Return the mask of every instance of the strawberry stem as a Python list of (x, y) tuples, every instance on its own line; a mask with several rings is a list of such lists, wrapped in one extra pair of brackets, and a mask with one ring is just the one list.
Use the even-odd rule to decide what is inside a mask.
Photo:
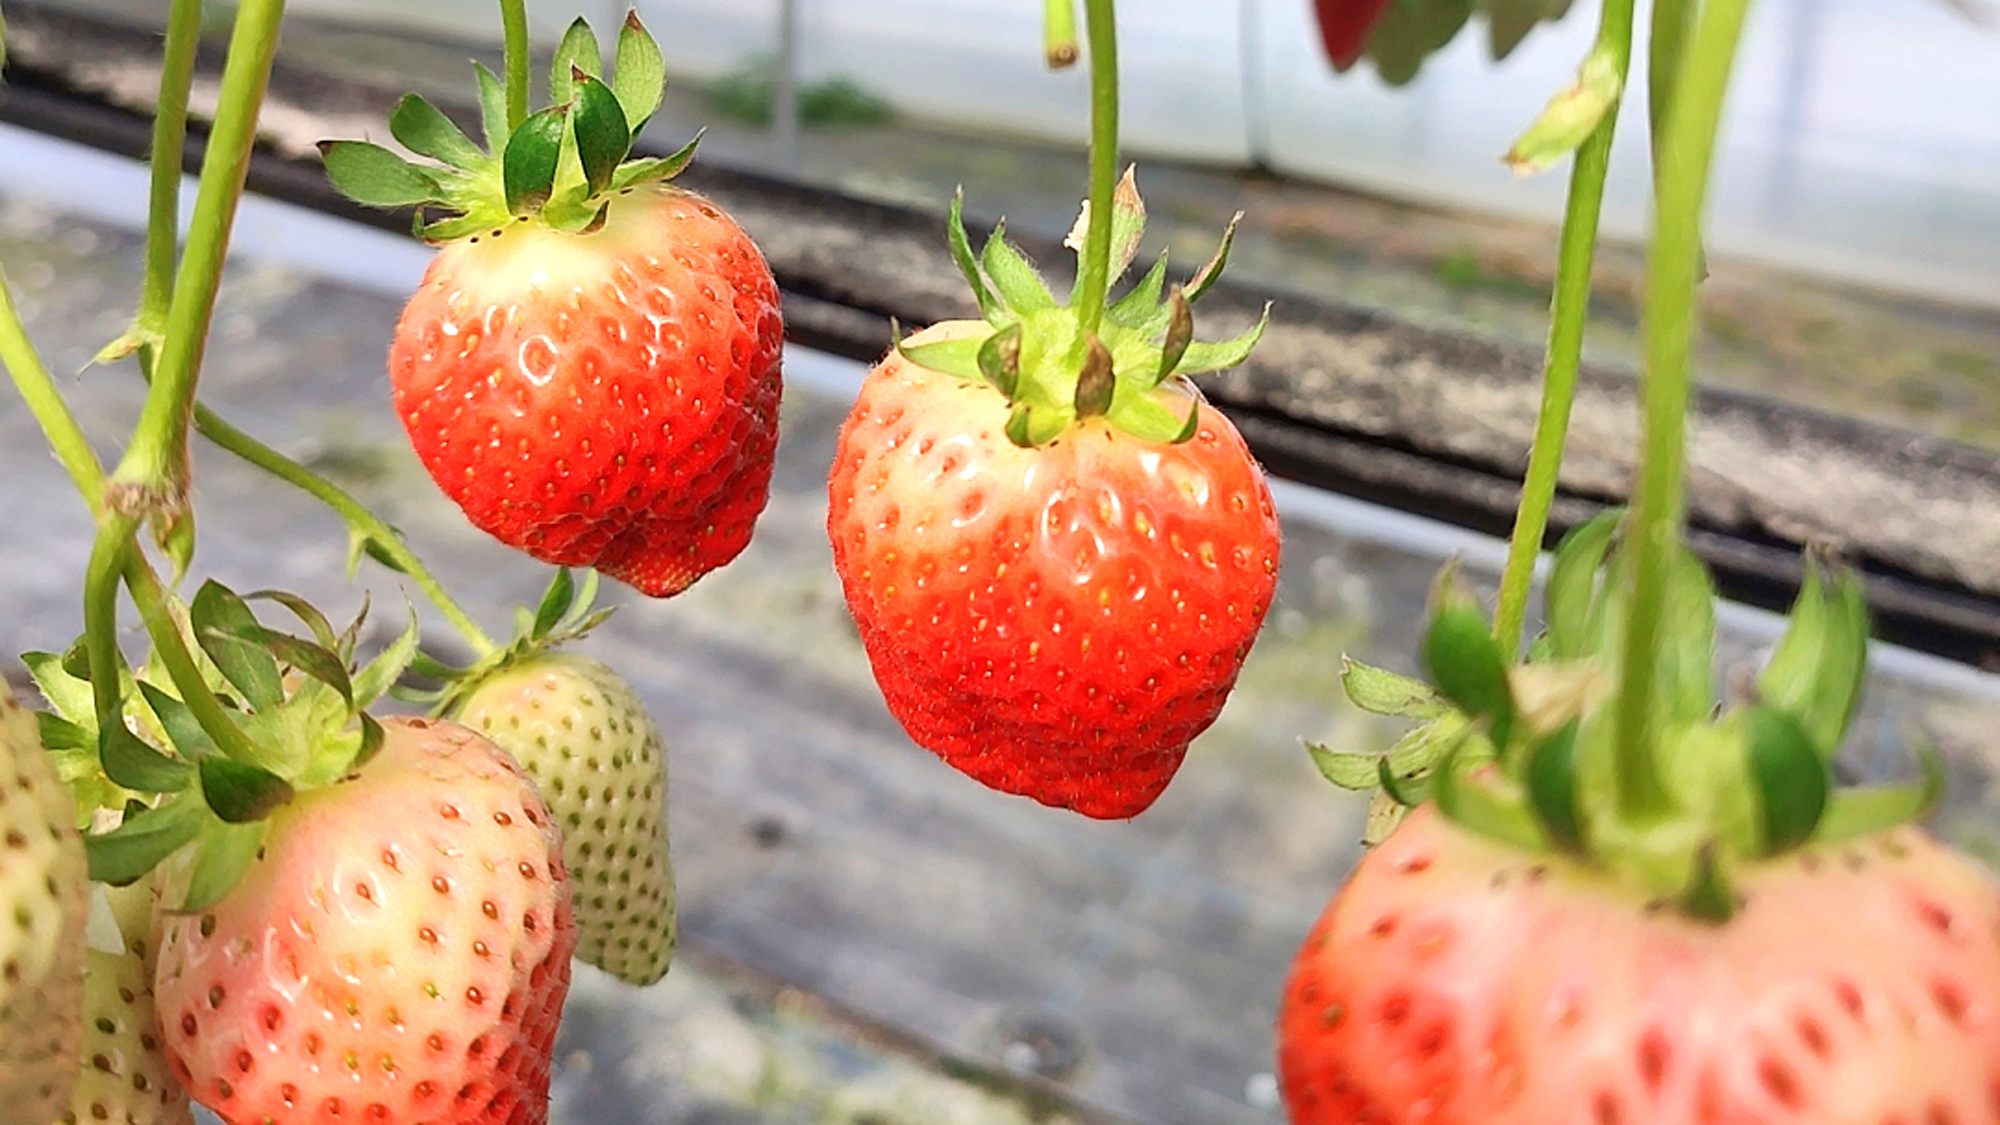
[(256, 137), (257, 119), (277, 45), (284, 0), (245, 0), (238, 9), (185, 250), (175, 277), (166, 331), (148, 393), (130, 445), (113, 476), (113, 483), (138, 486), (149, 505), (158, 505), (146, 515), (165, 515), (170, 523), (182, 518), (186, 504), (187, 440), (196, 385), (234, 217)]
[(530, 98), (529, 83), (530, 47), (525, 0), (500, 0), (504, 48), (504, 78), (507, 126), (510, 135), (527, 119)]
[(173, 0), (163, 50), (163, 63), (151, 140), (149, 201), (143, 286), (137, 321), (140, 339), (150, 344), (164, 333), (169, 313), (178, 249), (178, 212), (189, 95), (200, 36), (203, 11), (203, 0)]
[(1691, 392), (1691, 352), (1702, 263), (1701, 228), (1716, 134), (1750, 0), (1706, 0), (1674, 81), (1672, 112), (1662, 123), (1653, 232), (1642, 333), (1646, 350), (1642, 394), (1642, 448), (1629, 551), (1632, 587), (1615, 727), (1619, 808), (1627, 814), (1647, 814), (1664, 808), (1667, 802), (1656, 761), (1655, 701), (1662, 658), (1664, 611), (1673, 558), (1683, 530), (1686, 421)]
[(1091, 128), (1089, 146), (1089, 198), (1090, 218), (1071, 307), (1078, 317), (1080, 343), (1094, 334), (1101, 324), (1110, 281), (1113, 200), (1118, 174), (1118, 136), (1119, 84), (1114, 5), (1113, 0), (1084, 0), (1091, 94)]
[(30, 340), (4, 277), (0, 277), (0, 365), (4, 365), (27, 406), (40, 425), (54, 454), (76, 484), (94, 515), (101, 511), (106, 475), (81, 427), (69, 409), (54, 380)]
[(340, 515), (352, 531), (374, 544), (391, 566), (407, 576), (482, 657), (498, 652), (499, 646), (453, 598), (392, 527), (346, 491), (235, 426), (198, 401), (195, 408), (195, 427), (206, 439), (248, 463), (313, 496)]
[[(1518, 655), (1535, 566), (1546, 532), (1578, 382), (1599, 223), (1620, 101), (1615, 101), (1575, 154), (1562, 228), (1540, 411), (1501, 583), (1494, 632), (1510, 662)], [(1631, 57), (1635, 0), (1607, 0), (1602, 11), (1596, 49), (1611, 58), (1622, 90)]]

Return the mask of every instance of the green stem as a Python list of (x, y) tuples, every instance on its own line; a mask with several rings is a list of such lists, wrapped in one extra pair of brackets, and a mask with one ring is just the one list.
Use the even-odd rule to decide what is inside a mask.
[(161, 77), (151, 139), (150, 186), (143, 287), (137, 323), (145, 342), (156, 340), (163, 336), (169, 315), (178, 249), (178, 211), (190, 87), (194, 71), (202, 21), (203, 0), (172, 0), (164, 46)]
[(1649, 33), (1648, 88), (1648, 113), (1650, 125), (1650, 141), (1656, 187), (1658, 180), (1666, 123), (1670, 119), (1677, 84), (1697, 8), (1693, 0), (1654, 0)]
[(59, 392), (55, 382), (30, 340), (4, 278), (0, 278), (0, 364), (5, 366), (30, 411), (42, 429), (55, 456), (74, 481), (94, 515), (101, 509), (106, 476), (87, 438)]
[[(1578, 149), (1571, 172), (1554, 289), (1541, 406), (1501, 584), (1494, 633), (1510, 658), (1518, 652), (1537, 559), (1540, 553), (1555, 493), (1578, 382), (1603, 197), (1621, 98), (1608, 107), (1601, 122)], [(1595, 52), (1607, 52), (1613, 61), (1621, 89), (1629, 69), (1634, 21), (1635, 0), (1607, 0), (1603, 9)]]
[(256, 138), (256, 123), (276, 49), (285, 0), (243, 0), (238, 10), (222, 79), (217, 114), (211, 131), (184, 254), (175, 277), (165, 333), (147, 396), (128, 449), (113, 476), (115, 484), (134, 488), (148, 515), (162, 515), (174, 523), (185, 513), (187, 479), (187, 435), (197, 381), (235, 213)]
[(507, 123), (510, 134), (527, 119), (530, 94), (529, 83), (530, 45), (525, 0), (500, 0), (503, 31), (505, 84)]
[(1053, 68), (1066, 68), (1074, 63), (1078, 55), (1078, 45), (1076, 32), (1074, 0), (1044, 0), (1044, 42), (1046, 63)]
[(1091, 94), (1091, 127), (1089, 151), (1089, 195), (1090, 221), (1080, 261), (1078, 281), (1072, 303), (1084, 338), (1095, 332), (1100, 324), (1109, 287), (1113, 201), (1118, 173), (1118, 137), (1119, 81), (1114, 6), (1113, 0), (1084, 0)]
[(1655, 688), (1662, 655), (1664, 609), (1670, 569), (1682, 533), (1686, 422), (1691, 395), (1691, 355), (1702, 261), (1701, 228), (1716, 134), (1750, 0), (1704, 0), (1694, 37), (1675, 82), (1674, 105), (1664, 126), (1642, 332), (1644, 343), (1641, 457), (1627, 555), (1631, 569), (1631, 610), (1626, 633), (1615, 730), (1619, 807), (1628, 814), (1643, 814), (1662, 808), (1666, 802), (1656, 761)]
[(260, 762), (263, 756), (209, 687), (172, 611), (165, 589), (145, 559), (135, 551), (128, 555), (122, 576), (138, 610), (156, 656), (200, 726), (224, 755), (241, 762)]
[(116, 622), (119, 585), (129, 557), (136, 551), (132, 536), (139, 522), (135, 516), (109, 511), (103, 518), (85, 570), (83, 611), (84, 627), (84, 648), (91, 680), (95, 713), (100, 731), (122, 722), (122, 654), (118, 647)]
[(498, 651), (498, 646), (454, 599), (405, 543), (399, 534), (365, 506), (337, 486), (236, 427), (205, 406), (196, 403), (195, 426), (205, 438), (247, 462), (317, 498), (341, 516), (352, 530), (373, 542), (390, 564), (409, 578), (482, 657)]

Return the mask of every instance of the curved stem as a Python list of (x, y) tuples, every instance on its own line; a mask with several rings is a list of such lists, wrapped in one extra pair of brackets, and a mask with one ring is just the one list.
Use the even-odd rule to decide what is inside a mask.
[(164, 44), (161, 75), (151, 139), (149, 200), (143, 288), (138, 313), (138, 325), (143, 337), (156, 339), (164, 333), (168, 319), (177, 258), (179, 222), (178, 211), (190, 88), (201, 30), (202, 0), (172, 0)]
[(482, 657), (498, 651), (498, 645), (454, 599), (393, 528), (344, 490), (236, 427), (197, 402), (194, 425), (205, 438), (247, 462), (315, 497), (339, 514), (352, 530), (370, 539), (393, 567), (406, 575)]
[(175, 278), (167, 323), (149, 391), (130, 445), (113, 476), (116, 483), (136, 486), (146, 505), (173, 521), (185, 509), (187, 438), (195, 389), (235, 213), (255, 140), (257, 119), (277, 45), (285, 0), (244, 0), (238, 10), (222, 80), (218, 109), (210, 136), (184, 254)]
[(1749, 0), (1706, 0), (1674, 86), (1673, 108), (1664, 126), (1642, 332), (1645, 348), (1642, 394), (1642, 449), (1630, 531), (1631, 603), (1615, 718), (1619, 808), (1630, 815), (1661, 809), (1666, 801), (1656, 760), (1655, 698), (1669, 570), (1682, 533), (1686, 422), (1691, 393), (1691, 351), (1702, 262), (1701, 227), (1714, 144)]
[(129, 514), (110, 512), (102, 520), (85, 571), (83, 611), (84, 627), (84, 649), (89, 671), (96, 717), (100, 731), (122, 722), (122, 654), (118, 648), (116, 619), (119, 586), (127, 559), (134, 550), (133, 533), (139, 521)]
[[(1500, 588), (1494, 633), (1511, 660), (1518, 653), (1537, 560), (1545, 537), (1578, 382), (1602, 205), (1621, 98), (1607, 109), (1601, 122), (1577, 150), (1571, 173), (1551, 309), (1551, 328), (1546, 354), (1541, 405)], [(1621, 89), (1629, 71), (1636, 0), (1607, 0), (1603, 9), (1595, 52), (1606, 52), (1613, 61)]]
[(525, 0), (500, 0), (503, 30), (506, 109), (509, 133), (519, 128), (528, 116), (530, 45)]
[(106, 475), (79, 424), (63, 399), (53, 379), (30, 340), (4, 278), (0, 276), (0, 364), (5, 366), (28, 408), (37, 421), (57, 459), (72, 478), (95, 516), (101, 508)]
[(1110, 281), (1109, 272), (1114, 191), (1117, 179), (1119, 83), (1114, 6), (1113, 0), (1084, 0), (1091, 94), (1091, 128), (1089, 152), (1089, 197), (1090, 219), (1072, 303), (1083, 337), (1095, 332), (1101, 322)]
[(224, 755), (241, 762), (260, 762), (263, 757), (208, 685), (172, 611), (165, 590), (158, 577), (137, 551), (128, 553), (122, 578), (138, 609), (155, 654), (197, 722)]

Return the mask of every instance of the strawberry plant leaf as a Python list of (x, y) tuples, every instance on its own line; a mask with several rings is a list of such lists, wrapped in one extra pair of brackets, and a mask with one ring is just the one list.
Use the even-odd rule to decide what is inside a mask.
[(1808, 556), (1803, 582), (1786, 627), (1757, 682), (1760, 701), (1791, 714), (1826, 759), (1831, 759), (1844, 739), (1858, 705), (1866, 674), (1868, 615), (1863, 585), (1851, 571), (1837, 570), (1828, 584), (1824, 568), (1817, 558)]
[(1196, 374), (1226, 370), (1243, 362), (1254, 348), (1268, 324), (1270, 308), (1267, 303), (1257, 325), (1247, 332), (1235, 338), (1213, 342), (1197, 341), (1189, 344), (1176, 370), (1182, 374)]
[(575, 77), (577, 89), (573, 112), (571, 116), (578, 156), (589, 192), (595, 194), (609, 186), (616, 168), (630, 150), (631, 130), (617, 98), (608, 87), (595, 78), (580, 74)]
[(983, 318), (996, 327), (1002, 327), (1008, 320), (1006, 310), (989, 288), (984, 275), (972, 252), (962, 216), (963, 192), (962, 187), (955, 191), (950, 207), (948, 219), (948, 239), (952, 257), (974, 294)]
[(1449, 707), (1429, 683), (1343, 657), (1341, 681), (1349, 700), (1364, 711), (1385, 716), (1431, 719), (1446, 713)]
[(602, 77), (602, 59), (600, 47), (594, 33), (585, 20), (579, 15), (568, 27), (554, 54), (550, 74), (550, 101), (558, 106), (567, 106), (576, 94), (574, 72), (579, 71), (591, 77)]
[[(502, 158), (504, 195), (509, 212), (516, 215), (530, 214), (550, 199), (562, 151), (567, 119), (566, 107), (559, 106), (531, 114), (509, 138)], [(442, 223), (425, 229), (425, 238), (440, 238), (434, 232)], [(475, 222), (468, 230), (478, 230), (484, 224)]]
[(640, 129), (660, 104), (666, 76), (663, 56), (655, 40), (642, 24), (635, 10), (629, 10), (620, 29), (615, 49), (615, 67), (612, 87), (634, 134)]
[(1829, 790), (1828, 769), (1813, 741), (1787, 713), (1768, 706), (1751, 707), (1744, 715), (1744, 741), (1750, 777), (1760, 807), (1762, 852), (1774, 856), (1810, 840), (1825, 812)]
[(509, 133), (505, 89), (500, 79), (482, 63), (474, 62), (482, 133), (488, 149), (497, 150), (504, 145)]
[(1585, 852), (1584, 832), (1578, 803), (1577, 752), (1578, 723), (1573, 722), (1533, 747), (1527, 762), (1525, 780), (1529, 799), (1541, 828), (1556, 848), (1579, 856)]
[(278, 662), (257, 637), (263, 631), (244, 599), (212, 579), (202, 584), (189, 608), (191, 628), (198, 644), (254, 711), (278, 705), (284, 694)]
[(265, 838), (267, 825), (262, 821), (237, 824), (210, 821), (199, 839), (184, 900), (178, 908), (183, 911), (199, 911), (215, 904), (233, 890), (256, 858)]
[(1188, 301), (1193, 303), (1208, 292), (1220, 277), (1227, 260), (1237, 228), (1244, 217), (1244, 212), (1238, 211), (1232, 217), (1226, 226), (1217, 248), (1211, 257), (1190, 279), (1183, 288)]
[(321, 142), (319, 146), (324, 170), (336, 189), (349, 199), (366, 206), (390, 208), (420, 204), (439, 200), (443, 193), (440, 182), (434, 174), (384, 147), (361, 141), (337, 140)]
[(694, 158), (703, 133), (697, 135), (673, 153), (665, 157), (647, 158), (622, 164), (610, 179), (610, 190), (618, 190), (638, 183), (668, 180), (679, 174)]
[(283, 778), (260, 767), (218, 756), (208, 756), (199, 761), (199, 774), (202, 793), (210, 809), (225, 823), (242, 824), (264, 819), (272, 810), (289, 802), (296, 795), (293, 786)]
[(1597, 636), (1601, 587), (1599, 576), (1623, 517), (1621, 510), (1607, 510), (1576, 526), (1563, 537), (1556, 550), (1545, 589), (1546, 634), (1551, 658), (1561, 660), (1577, 659), (1597, 652), (1604, 638)]
[(1056, 300), (1036, 269), (1005, 237), (1004, 219), (982, 248), (981, 262), (1004, 307), (1017, 315), (1058, 307)]
[(196, 795), (183, 793), (155, 807), (129, 811), (120, 825), (108, 833), (88, 834), (84, 838), (89, 874), (92, 880), (114, 886), (127, 886), (153, 870), (161, 861), (195, 839), (209, 819), (205, 805)]
[(434, 105), (419, 95), (407, 94), (398, 103), (388, 119), (392, 137), (412, 152), (435, 159), (454, 168), (471, 171), (490, 159), (453, 121)]
[(159, 722), (169, 742), (183, 759), (193, 761), (216, 753), (217, 749), (211, 737), (201, 725), (185, 702), (150, 683), (142, 680), (137, 684), (145, 702)]

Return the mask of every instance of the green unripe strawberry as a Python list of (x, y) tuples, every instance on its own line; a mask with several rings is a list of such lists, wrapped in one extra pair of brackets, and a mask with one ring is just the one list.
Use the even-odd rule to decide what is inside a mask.
[(562, 831), (579, 932), (576, 957), (633, 985), (657, 982), (669, 968), (676, 937), (674, 885), (665, 820), (666, 758), (658, 727), (633, 689), (604, 664), (573, 654), (542, 652), (510, 665), (484, 679), (463, 697), (456, 718), (504, 747), (535, 778)]
[(127, 886), (106, 888), (109, 917), (116, 922), (116, 933), (97, 934), (94, 921), (84, 968), (84, 1034), (80, 1052), (81, 1068), (61, 1125), (90, 1125), (99, 1121), (120, 1125), (194, 1125), (190, 1098), (176, 1077), (162, 1047), (153, 990), (154, 961), (158, 950), (154, 879), (147, 878)]
[(50, 1121), (66, 1103), (74, 1079), (81, 1022), (83, 931), (88, 903), (86, 865), (81, 839), (74, 826), (75, 807), (41, 741), (35, 720), (0, 680), (0, 1103), (8, 1120)]

